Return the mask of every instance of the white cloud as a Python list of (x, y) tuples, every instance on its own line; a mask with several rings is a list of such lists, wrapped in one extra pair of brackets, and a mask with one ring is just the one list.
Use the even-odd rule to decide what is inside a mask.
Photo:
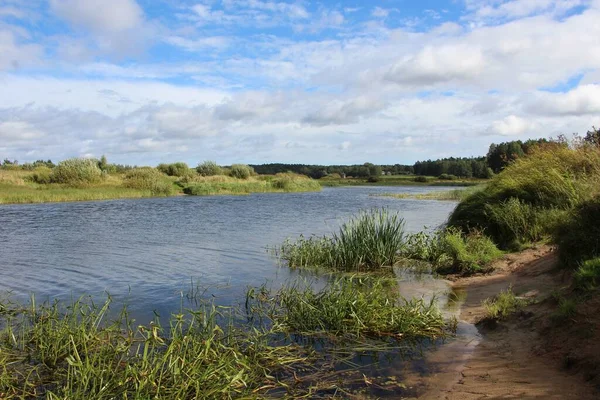
[(230, 43), (230, 39), (226, 37), (222, 36), (215, 36), (203, 37), (196, 39), (188, 39), (183, 37), (175, 36), (170, 36), (165, 39), (165, 42), (174, 45), (180, 47), (189, 52), (196, 52), (202, 50), (213, 48), (214, 49), (222, 49), (227, 47)]
[(41, 45), (28, 43), (27, 44), (19, 43), (13, 32), (0, 29), (0, 70), (12, 69), (16, 70), (38, 63), (43, 54), (43, 49)]
[(493, 121), (490, 127), (490, 131), (494, 134), (505, 136), (512, 136), (519, 135), (530, 132), (535, 130), (535, 124), (523, 118), (514, 115), (510, 115), (505, 118), (501, 120)]
[(576, 116), (591, 115), (600, 116), (600, 84), (590, 84), (580, 86), (566, 93), (538, 93), (535, 100), (531, 101), (527, 108), (531, 113), (552, 116), (557, 116), (572, 115)]

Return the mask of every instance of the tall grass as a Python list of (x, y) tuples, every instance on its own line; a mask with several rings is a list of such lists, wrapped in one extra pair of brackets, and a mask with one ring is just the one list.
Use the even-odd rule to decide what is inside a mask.
[(584, 202), (569, 212), (563, 223), (559, 225), (555, 232), (554, 240), (558, 244), (559, 256), (562, 264), (571, 268), (577, 268), (583, 261), (600, 256), (600, 195), (594, 198)]
[(574, 148), (553, 145), (537, 149), (533, 154), (519, 159), (493, 178), (483, 191), (472, 194), (459, 204), (449, 219), (449, 226), (456, 227), (466, 232), (474, 229), (481, 230), (503, 248), (515, 249), (525, 242), (538, 240), (543, 237), (549, 237), (564, 211), (571, 209), (597, 192), (600, 179), (600, 149), (587, 146), (581, 146)]
[(301, 175), (291, 174), (279, 174), (272, 176), (250, 177), (246, 179), (241, 179), (225, 176), (198, 176), (178, 181), (183, 188), (184, 193), (191, 195), (241, 195), (255, 193), (282, 192), (298, 192), (319, 191), (321, 188), (320, 184), (316, 181)]
[(302, 237), (294, 242), (287, 240), (275, 253), (292, 268), (300, 267), (305, 268), (320, 268), (344, 271), (358, 271), (373, 270), (386, 266), (391, 266), (396, 262), (397, 256), (404, 244), (404, 222), (398, 213), (391, 213), (384, 209), (375, 209), (368, 211), (363, 211), (342, 224), (338, 231), (329, 237), (313, 237), (306, 239)]
[(433, 200), (446, 201), (461, 201), (465, 199), (469, 196), (484, 189), (485, 185), (476, 185), (478, 186), (473, 186), (445, 191), (438, 191), (426, 193), (386, 193), (375, 196), (391, 197), (401, 199)]
[(518, 311), (527, 305), (527, 301), (519, 298), (514, 294), (511, 286), (506, 290), (501, 292), (495, 297), (484, 300), (482, 304), (486, 311), (486, 317), (492, 319), (504, 318)]

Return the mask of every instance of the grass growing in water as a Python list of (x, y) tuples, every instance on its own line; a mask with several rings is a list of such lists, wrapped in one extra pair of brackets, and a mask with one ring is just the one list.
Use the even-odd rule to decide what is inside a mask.
[[(384, 336), (398, 339), (407, 338), (426, 338), (433, 339), (446, 336), (448, 332), (446, 324), (434, 301), (426, 302), (421, 299), (408, 300), (401, 298), (395, 280), (364, 276), (336, 279), (320, 290), (316, 290), (308, 284), (294, 283), (285, 286), (274, 294), (268, 293), (266, 297), (272, 306), (268, 316), (282, 329), (289, 332), (311, 335), (327, 335), (360, 337), (364, 336), (379, 337)], [(251, 300), (258, 298), (250, 293)]]
[(374, 195), (376, 196), (391, 197), (401, 199), (433, 200), (446, 201), (462, 201), (472, 194), (483, 190), (484, 186), (482, 185), (478, 185), (459, 189), (455, 189), (447, 191), (438, 191), (426, 193), (386, 193), (379, 195)]
[(183, 187), (184, 194), (204, 196), (209, 195), (241, 195), (253, 193), (282, 192), (300, 192), (317, 191), (321, 190), (321, 185), (316, 181), (301, 175), (291, 174), (278, 174), (274, 176), (249, 177), (242, 179), (224, 176), (209, 176), (203, 177), (197, 176), (190, 180), (185, 180), (180, 183)]
[(363, 211), (342, 224), (338, 231), (330, 236), (305, 238), (301, 237), (296, 241), (287, 241), (277, 249), (276, 254), (292, 268), (318, 268), (342, 271), (356, 271), (375, 270), (385, 266), (391, 266), (396, 262), (397, 256), (404, 244), (404, 222), (398, 213), (391, 213), (384, 209), (374, 209), (369, 211)]

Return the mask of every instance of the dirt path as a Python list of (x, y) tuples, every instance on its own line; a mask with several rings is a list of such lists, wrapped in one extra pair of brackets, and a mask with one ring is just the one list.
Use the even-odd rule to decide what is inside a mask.
[(481, 302), (512, 286), (514, 293), (540, 301), (513, 317), (492, 328), (480, 327), (481, 335), (467, 340), (460, 340), (452, 347), (450, 356), (433, 353), (429, 361), (439, 365), (435, 370), (440, 372), (430, 375), (417, 385), (421, 387), (418, 399), (470, 400), (477, 399), (600, 399), (600, 393), (580, 375), (560, 367), (564, 364), (563, 352), (555, 348), (550, 351), (547, 347), (561, 342), (560, 337), (550, 340), (545, 336), (551, 333), (570, 335), (567, 329), (544, 329), (549, 314), (548, 303), (540, 300), (548, 298), (553, 291), (565, 285), (564, 274), (556, 268), (556, 256), (550, 247), (544, 246), (508, 256), (495, 264), (495, 274), (455, 280), (453, 286), (457, 291), (466, 291), (466, 298), (461, 307), (460, 319), (474, 324), (482, 319), (484, 312)]

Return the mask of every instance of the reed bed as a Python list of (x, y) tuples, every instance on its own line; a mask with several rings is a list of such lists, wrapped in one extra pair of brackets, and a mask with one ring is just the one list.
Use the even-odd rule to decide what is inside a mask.
[(461, 201), (463, 200), (472, 194), (484, 189), (484, 185), (479, 185), (477, 186), (472, 186), (464, 188), (445, 191), (438, 191), (426, 193), (385, 193), (373, 196), (393, 197), (391, 198), (404, 199), (426, 200), (449, 201)]
[(215, 176), (199, 176), (189, 177), (179, 182), (182, 186), (185, 194), (192, 195), (204, 196), (209, 195), (242, 195), (254, 193), (287, 192), (302, 192), (317, 191), (321, 190), (321, 185), (316, 181), (301, 175), (291, 174), (279, 174), (272, 176), (249, 176), (245, 178), (236, 178), (219, 175)]
[(391, 213), (384, 209), (373, 209), (368, 211), (362, 211), (342, 224), (338, 231), (330, 236), (304, 238), (302, 237), (295, 241), (288, 240), (275, 250), (275, 254), (292, 268), (302, 268), (325, 269), (341, 271), (365, 271), (376, 270), (386, 266), (391, 266), (397, 261), (397, 256), (404, 246), (404, 222), (398, 213)]

